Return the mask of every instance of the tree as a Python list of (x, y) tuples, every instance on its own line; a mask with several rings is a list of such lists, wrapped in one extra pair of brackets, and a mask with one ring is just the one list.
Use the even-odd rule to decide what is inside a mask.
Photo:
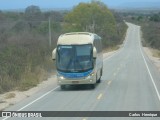
[(38, 6), (30, 5), (32, 6), (28, 6), (25, 10), (25, 18), (28, 20), (36, 20), (40, 18), (41, 16), (41, 11), (39, 7)]
[(44, 13), (44, 19), (47, 19), (48, 21), (49, 16), (53, 21), (58, 22), (63, 22), (63, 17), (64, 15), (62, 14), (65, 14), (60, 11), (48, 11)]
[(0, 9), (0, 21), (3, 21), (4, 20), (4, 16), (2, 11)]
[(65, 27), (67, 32), (76, 31), (82, 31), (93, 32), (98, 34), (104, 38), (103, 44), (108, 44), (107, 40), (108, 42), (110, 39), (113, 43), (114, 40), (111, 38), (116, 38), (116, 23), (114, 18), (112, 14), (104, 4), (100, 2), (94, 1), (90, 3), (81, 3), (72, 10), (74, 11), (72, 11), (65, 16), (65, 23), (66, 21)]
[(31, 28), (34, 27), (38, 26), (40, 24), (39, 20), (42, 18), (42, 14), (40, 8), (37, 6), (32, 5), (28, 7), (25, 9), (25, 18), (28, 22)]
[(150, 20), (155, 22), (159, 22), (160, 20), (160, 14), (153, 14), (155, 15), (151, 16)]

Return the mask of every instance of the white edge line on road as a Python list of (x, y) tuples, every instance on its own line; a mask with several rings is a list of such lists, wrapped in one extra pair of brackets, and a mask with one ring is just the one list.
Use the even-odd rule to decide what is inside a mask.
[[(157, 88), (151, 73), (145, 58), (142, 51), (141, 46), (140, 40), (139, 41), (139, 45), (141, 53), (142, 56), (145, 64), (150, 77), (154, 87), (159, 100), (160, 102), (160, 95)], [(138, 32), (139, 35), (138, 35), (140, 39), (140, 34), (139, 32), (141, 31)]]
[[(33, 101), (29, 103), (23, 107), (17, 110), (18, 111), (20, 111), (26, 108), (36, 102), (44, 97), (49, 94), (56, 89), (60, 87), (58, 86), (53, 89), (44, 94)], [(11, 117), (7, 117), (1, 120), (5, 120)]]
[(18, 110), (16, 111), (20, 111), (24, 109), (37, 101), (41, 99), (52, 92), (53, 91), (58, 88), (60, 87), (58, 86), (53, 89), (44, 94), (38, 98), (31, 102), (26, 105)]

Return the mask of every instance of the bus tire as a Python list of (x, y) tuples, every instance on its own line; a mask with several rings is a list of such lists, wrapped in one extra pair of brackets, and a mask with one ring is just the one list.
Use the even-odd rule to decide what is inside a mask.
[[(96, 83), (100, 83), (101, 82), (101, 75), (100, 75), (100, 78), (98, 80), (96, 76)], [(101, 74), (101, 73), (100, 73)]]
[(103, 71), (103, 67), (100, 72), (100, 77), (97, 81), (97, 83), (100, 83), (101, 82), (101, 78)]
[(101, 77), (103, 73), (103, 68), (102, 66), (101, 73)]
[(100, 83), (101, 81), (101, 76), (97, 81), (97, 83)]

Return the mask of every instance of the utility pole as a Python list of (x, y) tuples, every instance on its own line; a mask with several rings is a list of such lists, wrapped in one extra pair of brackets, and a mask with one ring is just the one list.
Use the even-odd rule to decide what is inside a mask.
[(49, 47), (51, 47), (51, 28), (50, 17), (49, 18), (49, 23), (48, 27), (49, 31)]

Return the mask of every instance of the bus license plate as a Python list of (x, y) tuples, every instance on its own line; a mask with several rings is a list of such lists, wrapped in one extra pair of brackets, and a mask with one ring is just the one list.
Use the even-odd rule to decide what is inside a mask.
[(78, 84), (80, 82), (78, 81), (72, 81), (73, 84)]

